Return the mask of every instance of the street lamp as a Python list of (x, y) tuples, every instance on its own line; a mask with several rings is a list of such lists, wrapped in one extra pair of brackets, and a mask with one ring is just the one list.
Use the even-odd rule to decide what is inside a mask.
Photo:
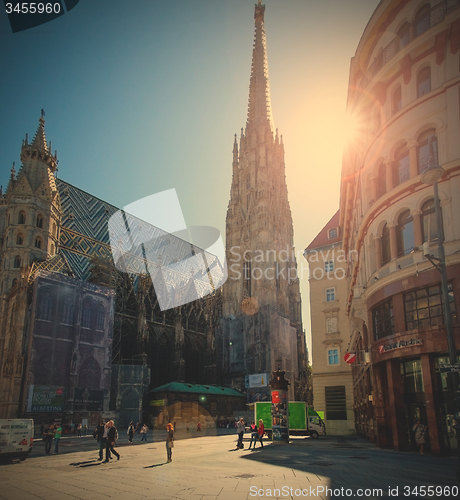
[(447, 277), (446, 262), (443, 240), (442, 222), (441, 215), (438, 192), (438, 182), (444, 173), (444, 169), (434, 160), (433, 147), (431, 138), (429, 145), (430, 153), (428, 164), (421, 176), (421, 182), (428, 185), (433, 184), (434, 190), (434, 203), (437, 229), (438, 249), (438, 256), (437, 258), (430, 254), (429, 243), (424, 243), (423, 248), (423, 253), (441, 274), (441, 288), (443, 307), (447, 338), (449, 359), (452, 373), (453, 371), (455, 416), (456, 424), (457, 444), (459, 452), (459, 461), (457, 464), (457, 479), (460, 480), (460, 453), (458, 427), (460, 424), (460, 412), (457, 407), (458, 403), (458, 394), (456, 368), (457, 360), (455, 344), (453, 335), (452, 318), (450, 308)]

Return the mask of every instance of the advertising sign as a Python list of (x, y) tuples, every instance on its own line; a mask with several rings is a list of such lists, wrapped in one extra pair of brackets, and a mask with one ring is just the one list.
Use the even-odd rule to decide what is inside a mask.
[(260, 387), (264, 387), (268, 386), (269, 381), (269, 377), (267, 373), (263, 373), (259, 374), (252, 374), (247, 376), (248, 378), (248, 387), (251, 388)]
[(271, 407), (272, 417), (272, 437), (273, 441), (288, 441), (289, 436), (288, 421), (287, 391), (283, 389), (279, 389), (275, 390), (272, 390), (272, 403)]
[(103, 407), (104, 391), (100, 390), (89, 390), (86, 388), (79, 388), (75, 388), (74, 403), (74, 411), (102, 411)]
[(31, 385), (29, 391), (28, 412), (64, 412), (66, 390), (64, 386), (59, 386)]

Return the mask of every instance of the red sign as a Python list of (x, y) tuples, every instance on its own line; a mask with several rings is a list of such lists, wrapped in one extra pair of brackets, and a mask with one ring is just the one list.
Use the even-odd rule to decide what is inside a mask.
[(59, 388), (56, 390), (56, 394), (60, 396), (62, 395), (64, 391), (63, 392), (63, 388)]
[(273, 391), (272, 394), (272, 403), (275, 404), (281, 403), (280, 394), (279, 396), (279, 391)]
[(347, 364), (351, 364), (355, 362), (356, 360), (356, 354), (354, 353), (347, 353), (344, 355), (344, 359)]

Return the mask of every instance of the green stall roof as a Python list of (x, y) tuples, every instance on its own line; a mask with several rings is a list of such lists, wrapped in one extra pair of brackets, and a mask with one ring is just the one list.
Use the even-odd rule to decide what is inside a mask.
[(149, 394), (155, 394), (167, 392), (186, 393), (220, 395), (246, 398), (246, 395), (237, 390), (232, 388), (210, 385), (191, 384), (182, 382), (170, 382), (170, 383), (160, 386), (149, 391)]

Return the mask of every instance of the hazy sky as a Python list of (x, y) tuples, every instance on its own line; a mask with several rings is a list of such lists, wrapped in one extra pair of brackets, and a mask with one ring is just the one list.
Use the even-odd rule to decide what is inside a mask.
[[(225, 237), (225, 216), (230, 192), (233, 136), (245, 126), (254, 29), (254, 0), (80, 0), (77, 6), (59, 19), (26, 31), (12, 34), (5, 12), (0, 11), (0, 184), (6, 187), (13, 160), (18, 168), (21, 142), (27, 131), (31, 139), (36, 131), (41, 108), (45, 109), (47, 139), (58, 152), (60, 178), (114, 205), (122, 207), (142, 197), (175, 187), (188, 224), (216, 226)], [(299, 252), (307, 246), (338, 208), (343, 124), (350, 61), (365, 27), (380, 0), (266, 0), (265, 19), (273, 116), (275, 125), (284, 138), (287, 185), (294, 223), (295, 245)], [(301, 282), (304, 327), (309, 333), (307, 262), (302, 258), (299, 263), (306, 271)]]

